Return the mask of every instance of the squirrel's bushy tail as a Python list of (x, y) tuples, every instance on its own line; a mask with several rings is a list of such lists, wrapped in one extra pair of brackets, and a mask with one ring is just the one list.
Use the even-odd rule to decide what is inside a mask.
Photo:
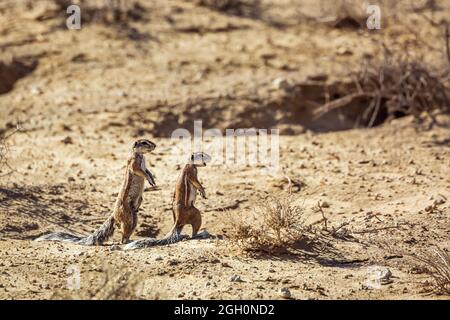
[(161, 239), (150, 238), (146, 238), (133, 241), (129, 243), (123, 247), (123, 250), (129, 250), (140, 249), (155, 246), (163, 245), (167, 245), (175, 243), (180, 241), (184, 238), (181, 235), (181, 228), (174, 227), (169, 235)]
[(96, 245), (101, 245), (111, 237), (114, 232), (115, 223), (114, 216), (110, 216), (95, 232), (87, 236), (79, 236), (61, 232), (53, 233), (41, 236), (34, 241), (59, 241), (91, 246)]

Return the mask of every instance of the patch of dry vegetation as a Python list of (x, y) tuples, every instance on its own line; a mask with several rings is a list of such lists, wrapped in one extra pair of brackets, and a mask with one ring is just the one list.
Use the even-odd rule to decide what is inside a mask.
[(333, 110), (358, 105), (358, 115), (357, 126), (361, 124), (370, 127), (380, 122), (407, 115), (412, 115), (418, 118), (423, 112), (433, 118), (433, 111), (450, 112), (450, 106), (448, 94), (449, 89), (446, 85), (445, 80), (437, 71), (422, 63), (418, 58), (392, 51), (385, 46), (383, 59), (365, 59), (358, 70), (348, 75), (353, 81), (353, 85), (340, 97), (325, 104), (316, 110), (316, 116), (319, 117)]
[(416, 255), (412, 255), (413, 258), (419, 262), (420, 262), (424, 271), (433, 278), (433, 289), (436, 293), (441, 294), (450, 295), (450, 255), (443, 250), (438, 248), (434, 248), (433, 250)]
[(0, 177), (6, 176), (14, 172), (15, 171), (13, 167), (11, 166), (9, 161), (8, 154), (10, 150), (10, 145), (8, 141), (11, 137), (19, 131), (20, 131), (20, 126), (18, 125), (16, 129), (10, 132), (5, 134), (5, 133), (0, 132)]
[(277, 198), (270, 198), (257, 207), (248, 215), (244, 214), (237, 216), (233, 216), (229, 215), (227, 235), (232, 244), (244, 251), (275, 253), (280, 253), (295, 249), (300, 245), (311, 238), (312, 234), (311, 229), (304, 224), (304, 209), (294, 204), (292, 197), (290, 195)]

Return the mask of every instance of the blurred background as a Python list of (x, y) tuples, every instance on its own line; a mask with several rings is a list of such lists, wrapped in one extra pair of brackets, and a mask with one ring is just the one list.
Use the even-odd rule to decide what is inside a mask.
[[(135, 137), (145, 134), (167, 138), (175, 128), (192, 128), (194, 120), (203, 120), (204, 127), (224, 129), (247, 127), (265, 128), (278, 127), (281, 133), (289, 135), (302, 133), (306, 130), (323, 131), (375, 126), (395, 117), (446, 108), (449, 62), (447, 31), (450, 6), (448, 1), (430, 0), (378, 1), (370, 3), (362, 1), (256, 0), (177, 0), (163, 1), (85, 0), (75, 1), (62, 0), (20, 1), (0, 0), (0, 132), (6, 132), (20, 122), (30, 130), (42, 131), (44, 135), (62, 134), (69, 129), (82, 136), (86, 134), (110, 134), (117, 138), (125, 133)], [(81, 29), (68, 30), (67, 19), (72, 15), (65, 11), (72, 4), (77, 4), (81, 10)], [(379, 12), (373, 11), (373, 4), (379, 8)], [(425, 76), (427, 83), (418, 81)], [(417, 95), (425, 90), (428, 95)]]

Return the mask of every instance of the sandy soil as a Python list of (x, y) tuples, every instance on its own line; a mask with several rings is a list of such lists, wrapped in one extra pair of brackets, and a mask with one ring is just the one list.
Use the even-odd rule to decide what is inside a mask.
[[(334, 115), (314, 122), (302, 99), (273, 84), (279, 77), (298, 84), (312, 76), (326, 74), (330, 83), (340, 79), (343, 72), (356, 66), (363, 55), (377, 55), (380, 49), (373, 39), (394, 37), (409, 41), (408, 32), (396, 25), (389, 25), (377, 33), (358, 32), (300, 20), (292, 9), (292, 1), (279, 1), (261, 17), (227, 15), (198, 5), (193, 1), (139, 1), (137, 19), (126, 24), (85, 23), (80, 31), (68, 30), (64, 27), (65, 14), (51, 1), (5, 1), (0, 4), (0, 71), (0, 132), (8, 133), (19, 121), (23, 129), (9, 139), (9, 163), (15, 172), (0, 178), (0, 299), (96, 298), (133, 297), (148, 299), (279, 299), (279, 288), (288, 287), (294, 299), (447, 299), (428, 291), (427, 285), (432, 280), (406, 256), (436, 246), (450, 250), (450, 115), (438, 115), (438, 125), (404, 116), (375, 128), (335, 131), (350, 127), (351, 120)], [(128, 252), (110, 250), (110, 244), (120, 241), (117, 233), (106, 246), (92, 247), (33, 241), (38, 236), (51, 231), (66, 231), (87, 234), (100, 225), (110, 212), (121, 183), (129, 149), (136, 137), (147, 137), (159, 146), (148, 158), (149, 166), (156, 175), (158, 188), (146, 190), (134, 239), (146, 236), (161, 237), (171, 228), (171, 196), (180, 167), (169, 160), (174, 144), (169, 135), (176, 128), (192, 129), (193, 120), (203, 120), (203, 128), (280, 128), (280, 172), (271, 176), (260, 166), (210, 166), (199, 169), (199, 177), (208, 192), (208, 199), (196, 201), (203, 214), (203, 226), (217, 239), (189, 240), (168, 246)], [(286, 176), (303, 186), (293, 190), (295, 202), (303, 207), (308, 224), (321, 225), (322, 214), (315, 209), (318, 200), (328, 204), (324, 210), (330, 228), (346, 224), (349, 238), (329, 237), (322, 246), (282, 255), (245, 255), (232, 248), (226, 237), (226, 214), (244, 215), (269, 196), (284, 196), (288, 186)], [(388, 284), (372, 288), (367, 282), (374, 267), (388, 268), (393, 274)], [(80, 271), (81, 289), (67, 289), (74, 269)], [(427, 52), (425, 60), (439, 60), (440, 55), (413, 42), (417, 52)], [(313, 13), (321, 10), (306, 0), (299, 8)], [(431, 43), (439, 37), (432, 29), (421, 28)], [(125, 287), (133, 292), (124, 293), (121, 283), (129, 281), (137, 283)], [(444, 3), (437, 16), (445, 16), (450, 10)], [(281, 29), (273, 21), (282, 21), (287, 24)], [(407, 19), (422, 21), (411, 12)], [(238, 275), (242, 281), (229, 281), (233, 275)], [(438, 199), (439, 205), (427, 210)]]

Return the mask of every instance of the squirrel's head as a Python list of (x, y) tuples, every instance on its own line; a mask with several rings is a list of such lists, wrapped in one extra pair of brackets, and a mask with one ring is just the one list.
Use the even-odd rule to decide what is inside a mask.
[(155, 144), (149, 140), (145, 139), (138, 139), (140, 140), (136, 140), (133, 145), (133, 151), (138, 153), (142, 153), (142, 154), (151, 152), (152, 151), (156, 148), (156, 144)]
[(195, 152), (191, 154), (189, 161), (189, 163), (194, 165), (203, 167), (207, 165), (211, 160), (211, 157), (207, 154), (203, 152)]

